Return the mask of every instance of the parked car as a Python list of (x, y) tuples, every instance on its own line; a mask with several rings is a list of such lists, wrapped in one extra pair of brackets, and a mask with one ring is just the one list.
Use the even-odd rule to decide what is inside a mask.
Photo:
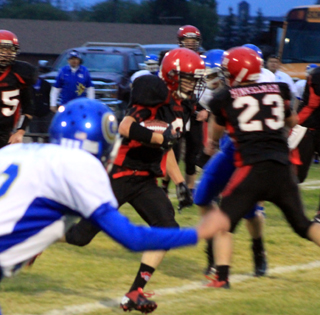
[(96, 97), (111, 108), (115, 113), (120, 122), (123, 117), (129, 100), (130, 92), (130, 78), (132, 74), (141, 69), (145, 57), (143, 48), (138, 44), (109, 43), (99, 42), (87, 42), (83, 46), (71, 48), (63, 52), (58, 58), (54, 64), (51, 71), (42, 75), (40, 75), (53, 85), (59, 69), (67, 64), (67, 58), (69, 51), (74, 50), (79, 52), (83, 61), (83, 65), (87, 67), (90, 72), (95, 89)]
[(179, 47), (179, 45), (177, 44), (145, 44), (147, 45), (142, 45), (146, 55), (154, 54), (155, 55), (159, 56), (160, 52), (165, 51), (171, 50)]

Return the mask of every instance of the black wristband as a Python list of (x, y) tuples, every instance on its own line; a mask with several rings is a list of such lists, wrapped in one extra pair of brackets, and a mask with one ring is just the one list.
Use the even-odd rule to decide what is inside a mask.
[(137, 122), (133, 122), (130, 127), (129, 134), (129, 138), (134, 140), (139, 141), (144, 143), (149, 144), (151, 143), (151, 139), (152, 137), (153, 131), (146, 128), (142, 126), (138, 123)]
[(28, 126), (30, 121), (32, 120), (25, 115), (24, 115), (20, 117), (22, 118), (21, 119), (19, 127), (17, 128), (18, 130), (23, 129), (21, 130), (26, 130), (27, 126)]

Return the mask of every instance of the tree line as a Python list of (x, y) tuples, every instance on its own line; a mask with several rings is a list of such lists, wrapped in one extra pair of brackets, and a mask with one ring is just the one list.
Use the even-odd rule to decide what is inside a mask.
[(218, 48), (225, 49), (250, 42), (254, 44), (259, 45), (261, 41), (261, 36), (264, 31), (263, 16), (259, 10), (253, 23), (247, 20), (243, 21), (237, 19), (230, 7), (229, 11), (229, 15), (223, 18), (218, 16), (216, 0), (143, 0), (139, 3), (133, 0), (107, 0), (88, 7), (83, 6), (78, 0), (0, 0), (0, 18), (23, 19), (76, 21), (114, 23), (160, 24), (180, 25), (190, 24), (198, 27), (201, 32), (203, 37), (203, 41), (202, 45), (206, 49)]

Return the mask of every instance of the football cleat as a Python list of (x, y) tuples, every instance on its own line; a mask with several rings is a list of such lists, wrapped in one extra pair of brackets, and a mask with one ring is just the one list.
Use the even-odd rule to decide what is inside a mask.
[(153, 312), (157, 307), (157, 306), (156, 302), (147, 299), (147, 298), (155, 294), (153, 293), (149, 293), (143, 292), (143, 288), (138, 288), (138, 289), (127, 293), (122, 299), (120, 306), (124, 311), (128, 311), (135, 310), (140, 311), (140, 312), (145, 314)]
[(215, 275), (216, 271), (215, 267), (213, 267), (215, 266), (210, 264), (206, 267), (208, 268), (205, 268), (203, 273), (206, 278), (211, 281)]
[(266, 274), (267, 268), (267, 260), (265, 251), (257, 252), (254, 251), (253, 253), (254, 265), (254, 276), (258, 277), (263, 276)]
[(210, 279), (211, 281), (205, 286), (208, 287), (219, 288), (230, 289), (230, 284), (228, 280), (229, 279), (223, 280), (219, 280), (217, 274), (216, 276)]

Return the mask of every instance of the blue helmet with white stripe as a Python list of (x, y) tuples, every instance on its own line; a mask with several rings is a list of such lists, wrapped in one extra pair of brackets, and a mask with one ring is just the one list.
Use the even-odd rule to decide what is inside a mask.
[(50, 141), (52, 143), (59, 144), (64, 146), (81, 148), (89, 152), (101, 160), (104, 156), (107, 160), (113, 148), (118, 129), (117, 119), (111, 109), (100, 101), (90, 99), (82, 97), (84, 98), (78, 98), (69, 102), (64, 106), (61, 106), (52, 121), (49, 129)]
[(202, 56), (201, 56), (203, 60), (205, 63), (206, 71), (205, 69), (207, 87), (210, 89), (215, 89), (216, 87), (216, 83), (220, 80), (222, 79), (222, 70), (221, 65), (222, 61), (222, 57), (224, 53), (224, 50), (218, 49), (213, 49), (208, 51)]
[(145, 57), (146, 70), (150, 71), (153, 74), (157, 74), (159, 70), (159, 59), (157, 55), (153, 54), (150, 54)]
[(246, 44), (242, 46), (245, 47), (246, 47), (253, 50), (258, 54), (261, 59), (263, 59), (263, 54), (260, 48), (257, 46), (253, 44)]

